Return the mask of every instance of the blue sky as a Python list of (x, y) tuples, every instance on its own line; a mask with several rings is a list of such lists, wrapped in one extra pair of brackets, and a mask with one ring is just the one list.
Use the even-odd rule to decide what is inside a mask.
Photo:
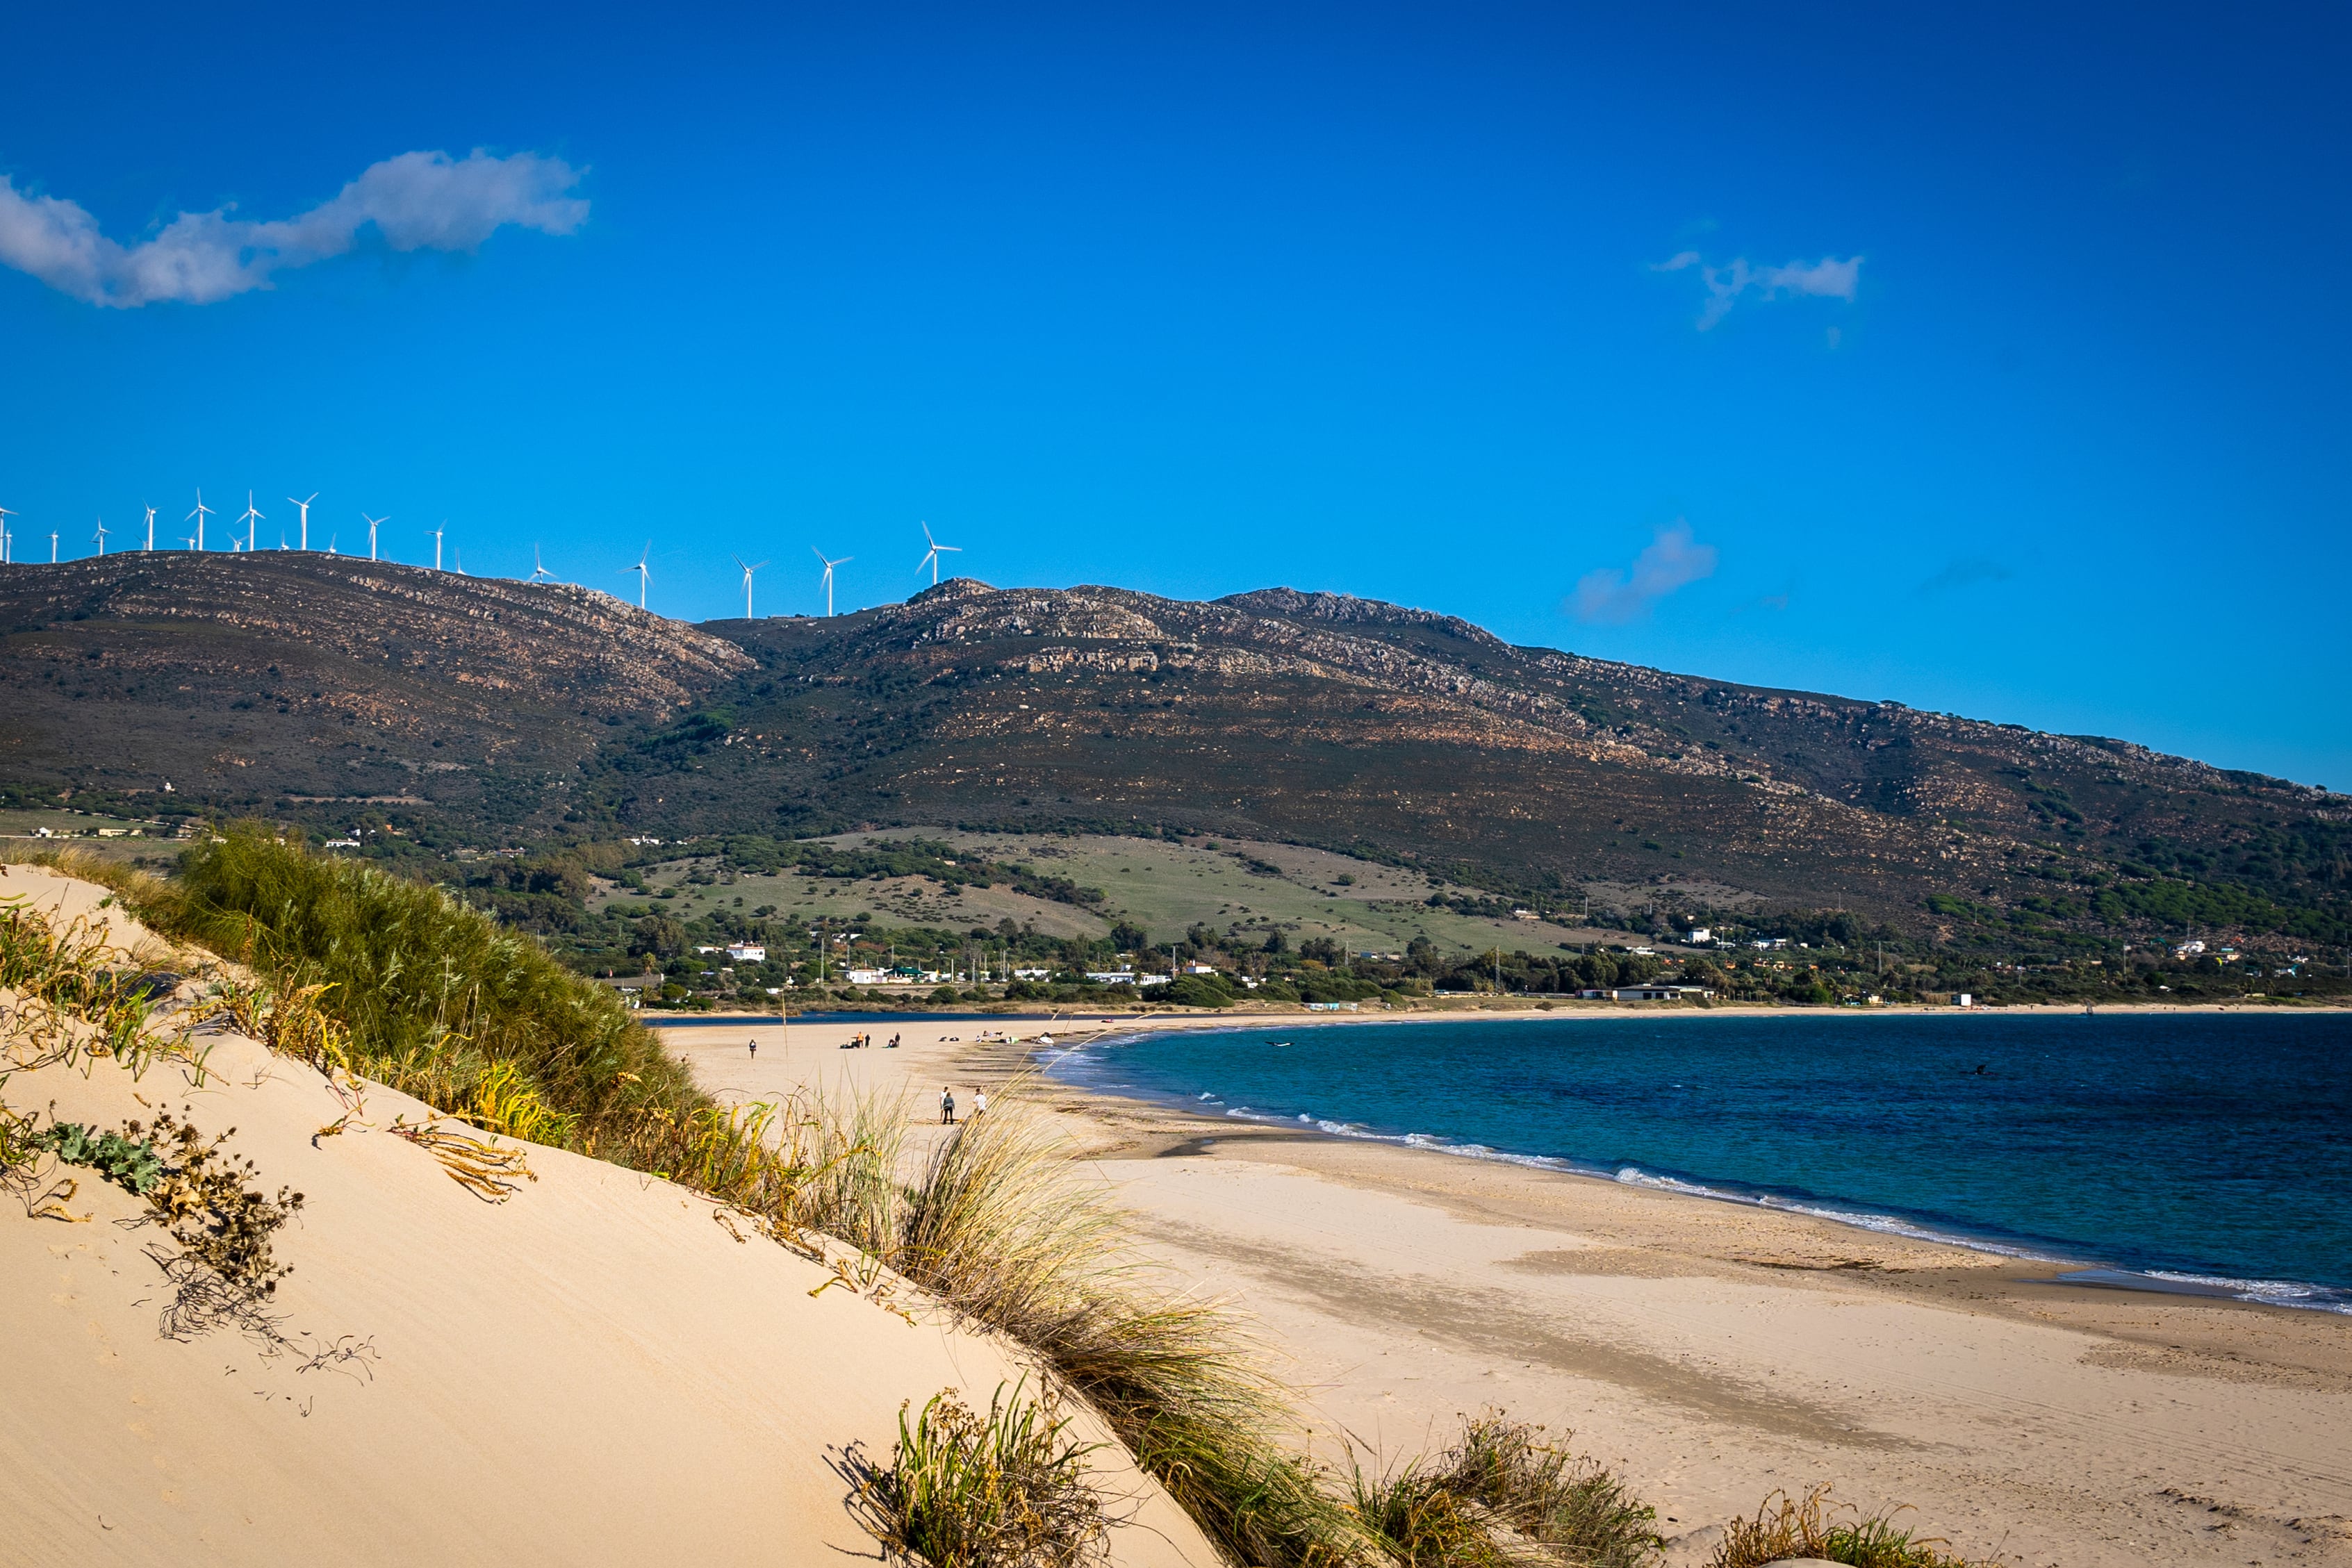
[(818, 608), (816, 547), (839, 557), (845, 608), (914, 591), (925, 519), (971, 574), (1002, 585), (1108, 582), (1191, 597), (1279, 583), (1378, 596), (1467, 616), (1519, 643), (2143, 742), (2347, 790), (2347, 323), (2337, 295), (2352, 151), (2342, 9), (1738, 7), (1231, 6), (300, 10), (52, 7), (4, 24), (13, 77), (0, 110), (0, 472), (21, 560), (86, 552), (101, 513), (120, 549), (154, 503), (173, 542), (197, 486), (229, 517), (256, 492), (266, 547), (315, 489), (314, 542), (364, 549), (363, 512), (388, 516), (386, 554), (428, 563), (436, 523), (471, 572), (558, 575), (628, 594), (624, 570), (651, 538), (652, 608), (692, 619), (741, 612), (731, 551), (759, 561), (761, 612)]

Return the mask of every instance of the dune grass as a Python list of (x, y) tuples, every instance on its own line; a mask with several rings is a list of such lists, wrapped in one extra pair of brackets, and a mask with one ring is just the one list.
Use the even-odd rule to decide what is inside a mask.
[(1375, 1479), (1358, 1468), (1353, 1478), (1353, 1508), (1396, 1563), (1410, 1568), (1636, 1568), (1653, 1560), (1659, 1540), (1652, 1528), (1655, 1511), (1633, 1499), (1621, 1479), (1596, 1463), (1543, 1440), (1539, 1428), (1491, 1411), (1465, 1419), (1462, 1437), (1443, 1454), (1409, 1462)]
[(984, 1418), (974, 1413), (951, 1388), (931, 1397), (911, 1426), (904, 1405), (899, 1413), (899, 1436), (887, 1467), (869, 1469), (858, 1479), (856, 1504), (863, 1523), (887, 1550), (940, 1568), (1072, 1568), (1107, 1557), (1109, 1522), (1097, 1493), (1085, 1477), (1089, 1446), (1074, 1437), (1050, 1390), (1036, 1398), (1025, 1396), (1025, 1378), (1008, 1390), (1000, 1384)]
[(793, 1220), (858, 1246), (968, 1318), (1031, 1349), (1056, 1378), (1096, 1409), (1123, 1443), (1235, 1561), (1272, 1568), (1380, 1562), (1378, 1547), (1315, 1469), (1288, 1448), (1296, 1423), (1238, 1321), (1217, 1304), (1167, 1289), (1136, 1251), (1104, 1188), (1070, 1162), (1058, 1136), (1020, 1110), (1017, 1093), (1004, 1094), (992, 1112), (943, 1140), (910, 1177), (903, 1137), (909, 1120), (903, 1103), (877, 1096), (823, 1108), (814, 1119), (826, 1143), (802, 1156), (825, 1171), (796, 1195)]
[(1948, 1543), (1939, 1539), (1921, 1539), (1895, 1526), (1892, 1514), (1863, 1515), (1849, 1506), (1830, 1505), (1831, 1487), (1822, 1484), (1800, 1499), (1782, 1491), (1769, 1495), (1753, 1518), (1733, 1520), (1707, 1568), (1756, 1568), (1790, 1559), (1815, 1559), (1863, 1568), (1976, 1568), (1970, 1562), (1937, 1550)]

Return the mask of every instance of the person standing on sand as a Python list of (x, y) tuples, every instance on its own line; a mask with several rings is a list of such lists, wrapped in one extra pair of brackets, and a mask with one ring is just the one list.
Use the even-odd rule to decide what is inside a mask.
[(972, 1115), (976, 1119), (986, 1113), (988, 1106), (987, 1095), (984, 1089), (975, 1090)]
[(749, 1052), (751, 1060), (756, 1061), (757, 1044), (756, 1036), (749, 1039), (748, 1045)]
[(941, 1120), (943, 1124), (955, 1124), (955, 1103), (951, 1089), (943, 1087), (940, 1098)]

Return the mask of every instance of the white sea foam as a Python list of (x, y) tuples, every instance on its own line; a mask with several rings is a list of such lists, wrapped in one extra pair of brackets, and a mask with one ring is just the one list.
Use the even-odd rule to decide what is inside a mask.
[(2352, 1299), (2343, 1292), (2296, 1281), (2238, 1279), (2158, 1270), (2145, 1271), (2149, 1278), (2170, 1282), (2216, 1289), (2237, 1300), (2286, 1307), (2297, 1307), (2352, 1315)]

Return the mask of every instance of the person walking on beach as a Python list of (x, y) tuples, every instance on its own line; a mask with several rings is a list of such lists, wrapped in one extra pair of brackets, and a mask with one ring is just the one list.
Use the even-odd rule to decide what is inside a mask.
[(748, 1042), (749, 1052), (751, 1060), (756, 1061), (757, 1044), (756, 1037), (751, 1037)]
[(943, 1087), (940, 1098), (941, 1120), (943, 1124), (955, 1124), (955, 1103), (951, 1089)]
[(972, 1115), (976, 1119), (986, 1113), (988, 1106), (987, 1095), (984, 1089), (975, 1090)]

